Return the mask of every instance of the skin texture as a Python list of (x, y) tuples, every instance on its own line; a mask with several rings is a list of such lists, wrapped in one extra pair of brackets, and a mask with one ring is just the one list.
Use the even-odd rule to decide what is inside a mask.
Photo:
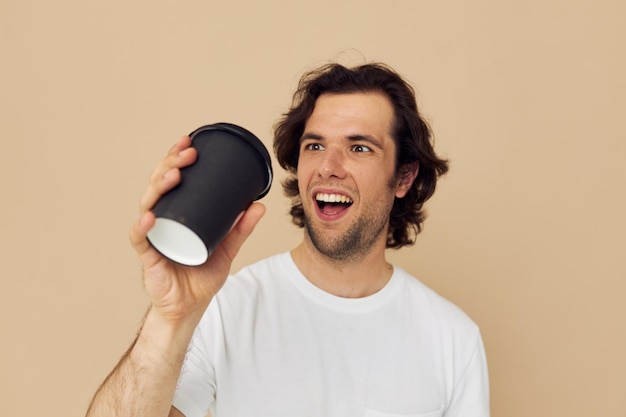
[[(307, 122), (301, 142), (298, 178), (307, 223), (302, 243), (292, 251), (293, 259), (306, 277), (315, 285), (333, 294), (344, 297), (362, 297), (380, 290), (390, 278), (393, 269), (384, 256), (389, 213), (395, 198), (403, 198), (417, 174), (417, 165), (400, 176), (395, 174), (395, 144), (390, 134), (393, 118), (392, 106), (386, 97), (378, 93), (339, 94), (325, 94), (319, 97), (312, 115)], [(161, 196), (180, 182), (180, 169), (193, 163), (197, 156), (189, 137), (184, 136), (174, 145), (156, 167), (140, 203), (140, 216), (131, 229), (129, 237), (142, 265), (144, 287), (152, 302), (136, 340), (96, 393), (87, 413), (88, 417), (135, 416), (182, 416), (171, 404), (186, 351), (194, 330), (206, 308), (227, 279), (233, 259), (264, 213), (266, 208), (258, 202), (250, 206), (203, 266), (187, 267), (176, 264), (163, 257), (149, 244), (146, 237), (155, 220), (151, 210)], [(321, 210), (314, 199), (318, 192), (349, 197), (351, 205)]]
[(98, 390), (87, 412), (87, 416), (157, 416), (180, 415), (171, 405), (186, 350), (196, 326), (209, 303), (225, 282), (233, 260), (243, 243), (265, 212), (264, 205), (257, 203), (251, 205), (204, 265), (197, 267), (187, 267), (176, 264), (159, 254), (147, 241), (147, 234), (156, 219), (150, 210), (162, 195), (180, 182), (180, 169), (193, 163), (197, 156), (189, 137), (185, 135), (174, 145), (156, 167), (150, 178), (148, 187), (140, 201), (140, 217), (132, 226), (129, 237), (142, 265), (144, 287), (151, 300), (151, 305), (136, 340)]
[[(393, 108), (386, 96), (376, 92), (347, 94), (324, 94), (319, 97), (313, 112), (308, 120), (302, 137), (298, 167), (298, 183), (305, 216), (305, 236), (303, 242), (292, 253), (297, 264), (308, 279), (321, 288), (336, 295), (347, 297), (360, 297), (372, 294), (384, 286), (391, 275), (391, 268), (384, 256), (389, 215), (394, 199), (404, 197), (417, 173), (417, 167), (400, 177), (396, 175), (395, 157), (396, 147), (391, 135)], [(348, 196), (353, 203), (338, 215), (328, 217), (321, 214), (315, 199), (318, 192)]]

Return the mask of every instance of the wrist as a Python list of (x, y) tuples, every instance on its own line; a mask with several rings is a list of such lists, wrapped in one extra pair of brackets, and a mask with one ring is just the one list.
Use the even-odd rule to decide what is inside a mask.
[(139, 333), (133, 350), (139, 357), (153, 361), (160, 362), (165, 362), (174, 367), (180, 367), (185, 355), (195, 329), (201, 317), (187, 317), (174, 322), (163, 317), (155, 308), (151, 307), (145, 316), (143, 324)]

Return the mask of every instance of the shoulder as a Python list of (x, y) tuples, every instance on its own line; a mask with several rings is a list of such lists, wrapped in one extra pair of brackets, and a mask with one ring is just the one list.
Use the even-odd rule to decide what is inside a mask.
[(401, 280), (402, 290), (402, 295), (408, 309), (421, 321), (430, 323), (442, 333), (447, 334), (452, 337), (473, 338), (479, 337), (479, 329), (477, 325), (468, 314), (455, 304), (425, 285), (417, 278), (411, 275), (402, 269), (396, 267), (396, 272)]

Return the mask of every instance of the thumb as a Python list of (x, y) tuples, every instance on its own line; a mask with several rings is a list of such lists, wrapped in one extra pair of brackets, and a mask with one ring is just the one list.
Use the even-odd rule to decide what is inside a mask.
[(232, 261), (245, 241), (250, 235), (267, 210), (262, 203), (254, 202), (243, 212), (238, 221), (224, 239), (219, 246), (226, 254), (228, 258)]

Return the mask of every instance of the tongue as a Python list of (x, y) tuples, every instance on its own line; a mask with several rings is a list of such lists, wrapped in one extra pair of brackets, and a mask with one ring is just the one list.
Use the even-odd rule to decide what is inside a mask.
[(327, 215), (336, 215), (346, 210), (348, 206), (349, 205), (338, 203), (326, 203), (322, 209), (322, 212)]

